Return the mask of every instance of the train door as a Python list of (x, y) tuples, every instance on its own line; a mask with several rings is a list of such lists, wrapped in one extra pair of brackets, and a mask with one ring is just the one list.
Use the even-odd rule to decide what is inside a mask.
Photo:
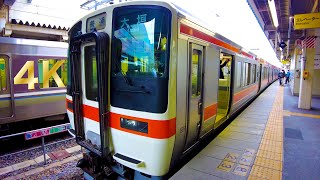
[(11, 86), (10, 77), (9, 58), (8, 56), (0, 54), (0, 120), (3, 119), (8, 119), (12, 117), (13, 117), (13, 96)]
[(70, 61), (72, 68), (72, 91), (74, 118), (76, 138), (77, 143), (99, 156), (104, 158), (108, 153), (108, 135), (107, 131), (108, 117), (108, 96), (109, 92), (108, 83), (109, 61), (107, 61), (108, 54), (107, 56), (109, 38), (107, 34), (96, 32), (81, 35), (71, 40), (70, 45), (72, 51)]
[(232, 76), (231, 72), (232, 67), (231, 66), (233, 60), (233, 56), (230, 55), (225, 53), (221, 53), (220, 56), (220, 69), (219, 78), (218, 97), (218, 106), (216, 119), (215, 124), (218, 126), (225, 120), (228, 114), (230, 106), (231, 90), (231, 76)]
[(188, 149), (198, 141), (202, 118), (203, 112), (202, 104), (203, 104), (202, 100), (203, 92), (203, 64), (204, 61), (203, 46), (198, 45), (191, 43), (189, 47), (189, 65), (188, 69), (189, 73), (188, 94), (188, 112), (187, 133), (187, 137), (186, 142), (185, 149)]

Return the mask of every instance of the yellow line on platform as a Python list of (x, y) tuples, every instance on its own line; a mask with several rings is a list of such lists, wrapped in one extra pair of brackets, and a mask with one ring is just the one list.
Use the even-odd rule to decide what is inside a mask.
[(306, 114), (302, 113), (292, 112), (285, 110), (284, 112), (284, 116), (301, 116), (305, 117), (316, 118), (320, 119), (320, 115)]
[(249, 176), (248, 179), (270, 179), (281, 180), (282, 178), (283, 151), (283, 116), (285, 113), (283, 110), (283, 95), (284, 89), (283, 87), (279, 87), (277, 94), (275, 98), (274, 103), (267, 122), (263, 137), (262, 138), (255, 161)]

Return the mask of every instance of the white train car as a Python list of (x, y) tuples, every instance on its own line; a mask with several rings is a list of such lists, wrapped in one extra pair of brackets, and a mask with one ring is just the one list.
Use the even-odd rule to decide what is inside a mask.
[(215, 32), (213, 32), (201, 25), (183, 10), (173, 4), (157, 1), (135, 1), (111, 5), (96, 11), (84, 17), (72, 27), (69, 33), (70, 37), (69, 52), (71, 82), (68, 86), (67, 99), (67, 110), (77, 142), (88, 150), (78, 164), (85, 172), (86, 177), (99, 177), (112, 171), (123, 177), (132, 178), (161, 179), (189, 152), (195, 147), (208, 135), (212, 134), (216, 129), (274, 81), (268, 68), (276, 68), (261, 60), (257, 59), (255, 55), (244, 51), (242, 47)]

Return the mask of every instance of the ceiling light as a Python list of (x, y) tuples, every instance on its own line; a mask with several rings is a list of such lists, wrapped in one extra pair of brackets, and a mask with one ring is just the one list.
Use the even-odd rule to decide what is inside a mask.
[(269, 9), (270, 9), (273, 22), (274, 26), (277, 28), (279, 24), (278, 25), (278, 21), (276, 9), (274, 0), (268, 0)]

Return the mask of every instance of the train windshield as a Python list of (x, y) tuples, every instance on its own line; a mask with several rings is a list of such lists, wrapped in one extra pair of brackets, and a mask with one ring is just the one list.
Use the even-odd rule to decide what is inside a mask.
[[(169, 50), (171, 26), (171, 12), (165, 8), (157, 6), (129, 6), (123, 7), (115, 8), (113, 14), (113, 27), (112, 32), (113, 37), (112, 42), (118, 41), (121, 46), (112, 44), (112, 76), (111, 80), (114, 91), (118, 91), (119, 94), (114, 94), (112, 98), (115, 99), (121, 99), (122, 96), (128, 96), (128, 94), (136, 94), (134, 98), (139, 102), (143, 99), (150, 97), (150, 101), (156, 101), (155, 96), (167, 99), (166, 95), (168, 90)], [(138, 106), (134, 103), (132, 104), (122, 105), (122, 103), (112, 99), (110, 103), (119, 104), (120, 107), (127, 106), (124, 108), (147, 111), (148, 108)], [(148, 110), (151, 112), (158, 112), (161, 110), (157, 110)], [(153, 92), (153, 90), (156, 86), (157, 90)], [(164, 102), (166, 108), (167, 102)], [(158, 92), (160, 90), (165, 93)]]
[(169, 26), (168, 12), (159, 7), (148, 6), (151, 8), (129, 6), (115, 9), (114, 12), (113, 36), (116, 38), (121, 40), (122, 48), (121, 58), (115, 60), (113, 68), (114, 73), (116, 74), (120, 72), (128, 76), (135, 76), (146, 77), (161, 78), (167, 76), (167, 71), (166, 69), (168, 62), (167, 63), (168, 56)]

